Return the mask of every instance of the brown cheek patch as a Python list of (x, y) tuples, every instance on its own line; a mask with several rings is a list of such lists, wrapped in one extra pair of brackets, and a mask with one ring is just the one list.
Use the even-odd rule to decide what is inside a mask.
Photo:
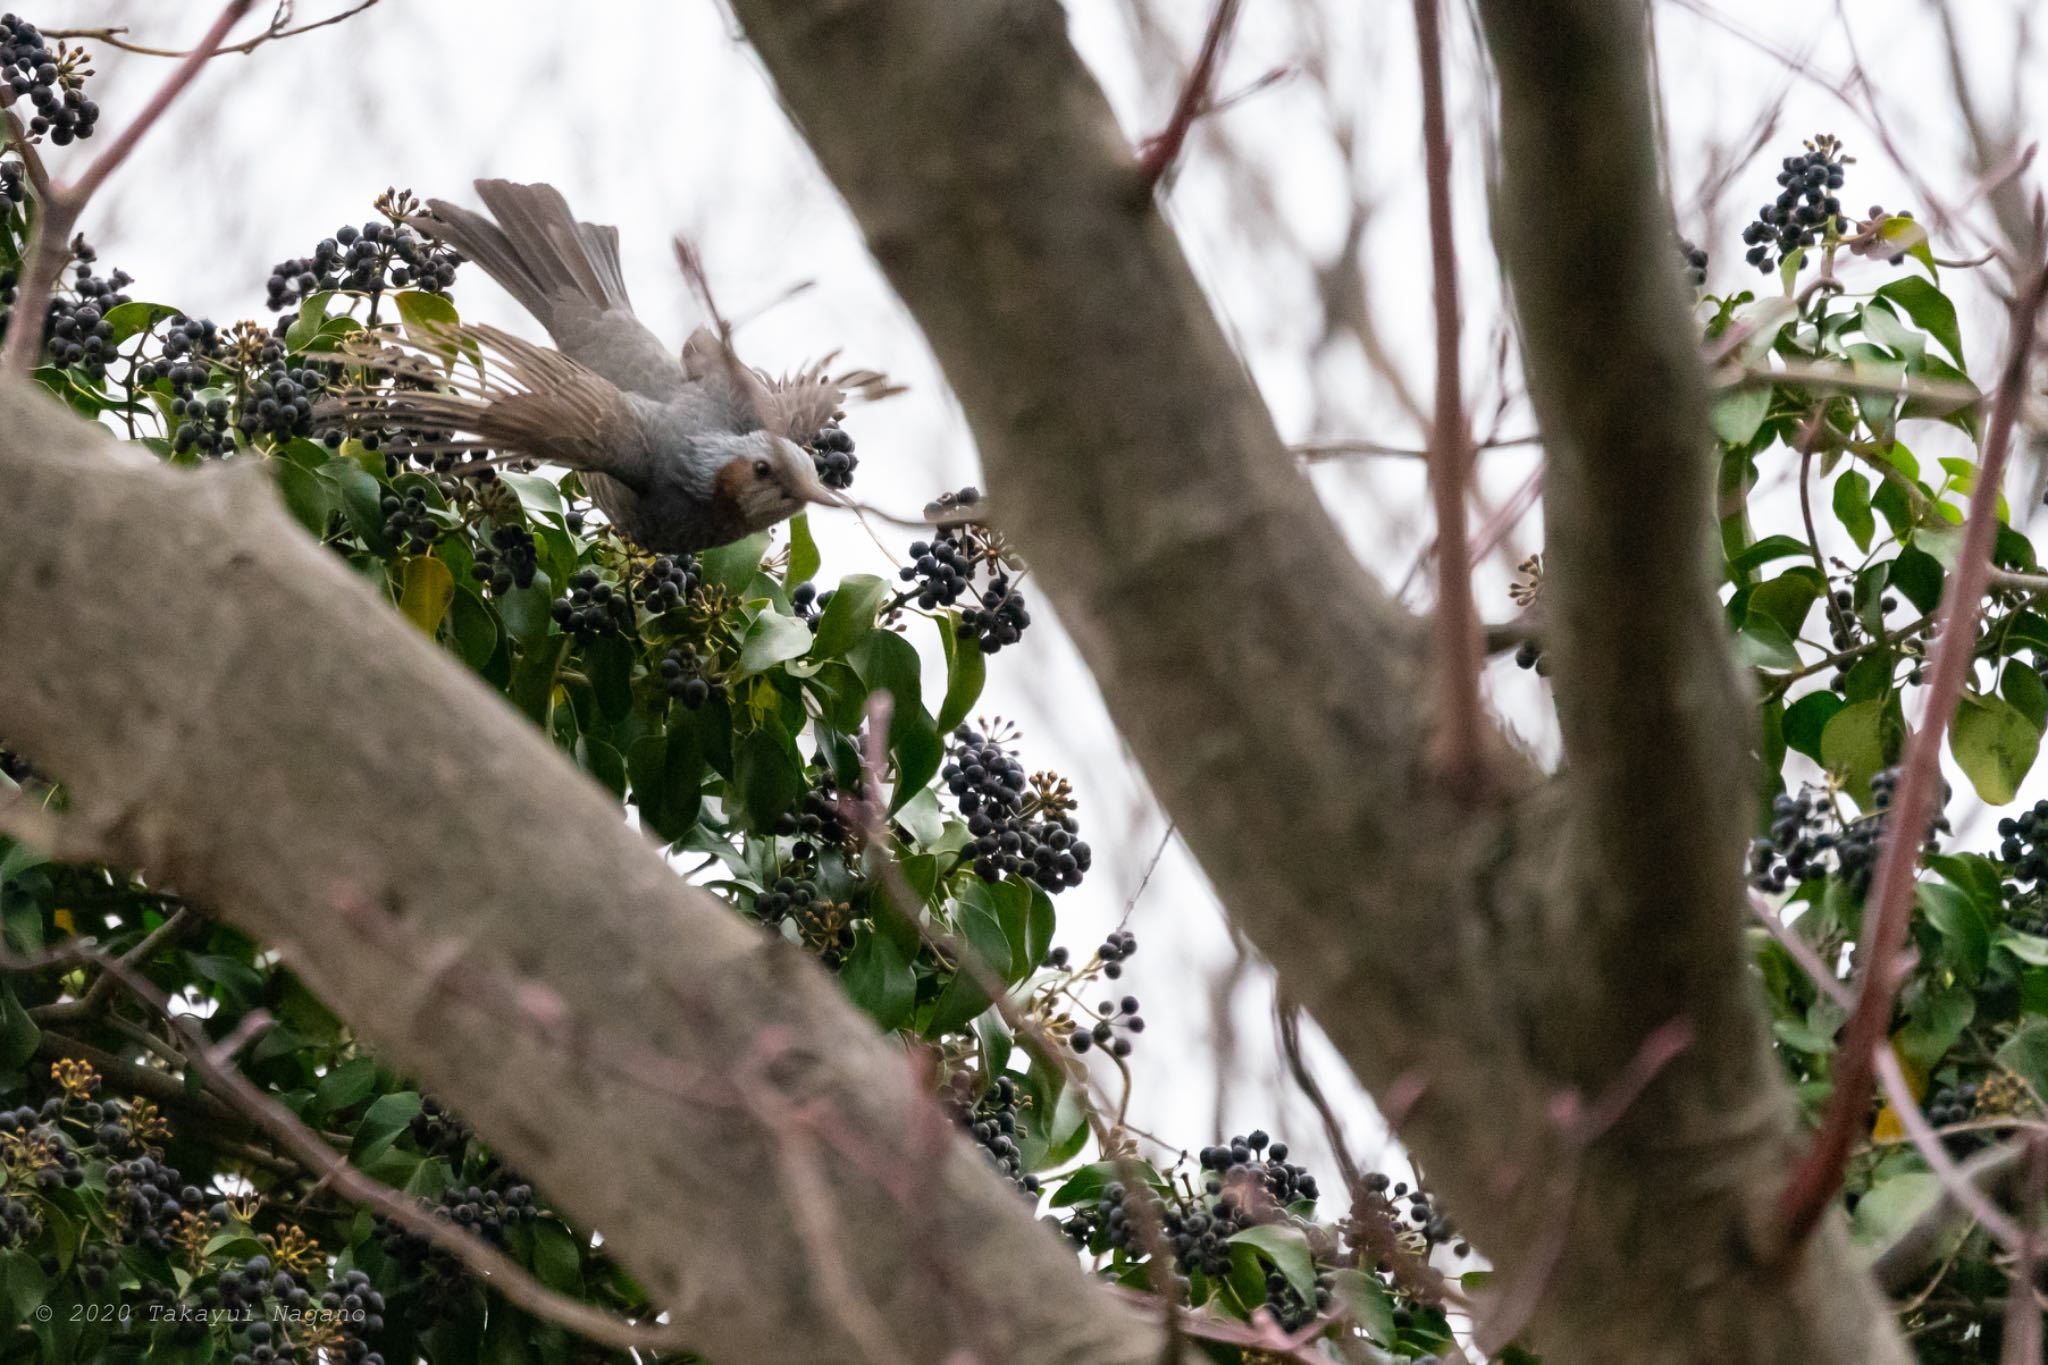
[(736, 505), (740, 502), (742, 493), (751, 477), (747, 463), (743, 460), (731, 460), (717, 472), (714, 478), (714, 497), (727, 504)]

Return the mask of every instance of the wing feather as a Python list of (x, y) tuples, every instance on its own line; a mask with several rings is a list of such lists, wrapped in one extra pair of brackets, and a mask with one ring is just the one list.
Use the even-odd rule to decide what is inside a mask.
[[(361, 334), (343, 348), (347, 361), (398, 379), (401, 387), (342, 392), (322, 405), (327, 414), (399, 428), (409, 434), (392, 448), (399, 453), (488, 447), (505, 455), (542, 460), (610, 477), (638, 493), (648, 488), (654, 452), (630, 399), (608, 380), (568, 357), (485, 324), (421, 328), (408, 333)], [(481, 365), (446, 364), (448, 355), (475, 357)]]

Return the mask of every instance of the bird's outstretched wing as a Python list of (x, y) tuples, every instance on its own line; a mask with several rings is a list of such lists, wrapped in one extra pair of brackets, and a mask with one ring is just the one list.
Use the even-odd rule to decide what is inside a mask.
[(873, 401), (904, 391), (878, 371), (863, 369), (828, 376), (827, 369), (837, 352), (828, 355), (797, 372), (776, 378), (722, 354), (720, 338), (710, 327), (699, 327), (689, 336), (682, 353), (683, 370), (689, 379), (718, 390), (734, 408), (744, 411), (754, 424), (800, 444), (808, 444), (837, 416), (850, 397)]
[(387, 332), (357, 334), (342, 350), (347, 361), (392, 377), (397, 384), (374, 391), (341, 391), (324, 402), (319, 410), (330, 416), (401, 429), (405, 437), (387, 447), (395, 453), (446, 453), (488, 448), (504, 459), (534, 459), (611, 477), (638, 493), (646, 490), (656, 455), (636, 402), (611, 381), (565, 355), (483, 324), (426, 327), (403, 335)]

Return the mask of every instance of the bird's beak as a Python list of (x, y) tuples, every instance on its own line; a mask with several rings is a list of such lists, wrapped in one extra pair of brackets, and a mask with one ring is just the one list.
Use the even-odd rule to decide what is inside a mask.
[(851, 505), (847, 498), (824, 483), (817, 473), (810, 455), (792, 442), (787, 445), (786, 453), (787, 484), (794, 494), (805, 501), (826, 505), (843, 507)]

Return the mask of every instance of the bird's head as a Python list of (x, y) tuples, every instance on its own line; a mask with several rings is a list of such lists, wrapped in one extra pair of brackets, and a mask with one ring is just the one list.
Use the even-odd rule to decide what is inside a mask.
[(731, 508), (747, 535), (766, 528), (793, 516), (810, 503), (845, 506), (845, 499), (821, 481), (811, 456), (791, 440), (760, 430), (724, 438), (717, 453), (719, 462), (715, 480), (716, 497)]

